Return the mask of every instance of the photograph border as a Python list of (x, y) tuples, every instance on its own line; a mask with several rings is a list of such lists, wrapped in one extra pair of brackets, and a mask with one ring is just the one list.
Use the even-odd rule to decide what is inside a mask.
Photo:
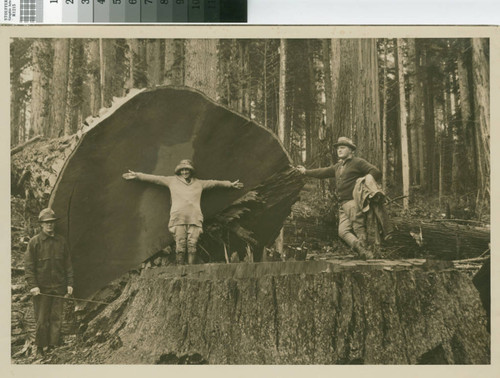
[[(490, 38), (490, 146), (495, 146), (495, 142), (500, 140), (499, 132), (494, 125), (498, 125), (500, 120), (500, 28), (496, 26), (322, 26), (314, 25), (292, 26), (145, 26), (141, 25), (127, 26), (104, 26), (86, 25), (82, 26), (0, 26), (0, 70), (2, 89), (0, 116), (3, 126), (0, 141), (4, 144), (1, 149), (0, 169), (10, 178), (10, 114), (10, 84), (9, 45), (11, 38), (196, 38), (204, 39), (215, 38), (291, 38), (295, 39), (348, 38)], [(357, 366), (297, 366), (293, 365), (239, 366), (191, 366), (187, 367), (169, 366), (119, 365), (113, 366), (105, 365), (23, 366), (12, 364), (10, 360), (10, 252), (10, 201), (10, 179), (3, 180), (1, 187), (2, 199), (0, 208), (2, 231), (0, 239), (5, 252), (0, 256), (2, 288), (1, 302), (6, 310), (2, 312), (0, 333), (1, 343), (0, 351), (2, 368), (13, 376), (83, 376), (135, 376), (139, 375), (156, 376), (168, 374), (218, 375), (244, 376), (267, 375), (291, 376), (345, 374), (362, 377), (406, 375), (436, 377), (452, 376), (460, 377), (471, 376), (494, 377), (500, 372), (499, 333), (500, 308), (499, 303), (500, 268), (495, 252), (500, 243), (500, 234), (494, 230), (499, 216), (498, 175), (499, 154), (496, 148), (491, 148), (491, 243), (492, 247), (491, 294), (491, 365), (427, 366), (381, 366), (377, 365)]]

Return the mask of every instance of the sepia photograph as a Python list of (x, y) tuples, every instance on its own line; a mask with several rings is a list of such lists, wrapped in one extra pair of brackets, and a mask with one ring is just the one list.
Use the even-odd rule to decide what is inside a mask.
[(490, 73), (492, 68), (490, 56), (499, 40), (491, 28), (451, 28), (398, 32), (396, 28), (352, 28), (340, 33), (334, 28), (292, 27), (290, 33), (261, 28), (253, 36), (228, 28), (218, 34), (200, 27), (191, 35), (160, 33), (94, 33), (19, 33), (8, 38), (10, 90), (10, 363), (14, 365), (486, 365), (492, 364), (491, 255)]

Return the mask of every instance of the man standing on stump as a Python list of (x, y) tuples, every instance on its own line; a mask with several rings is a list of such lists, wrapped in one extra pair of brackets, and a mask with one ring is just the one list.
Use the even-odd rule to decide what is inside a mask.
[(203, 190), (209, 189), (217, 187), (241, 189), (244, 185), (239, 180), (232, 182), (228, 181), (210, 180), (202, 180), (194, 177), (194, 168), (193, 163), (189, 160), (182, 160), (175, 169), (175, 176), (159, 176), (130, 171), (127, 173), (123, 174), (123, 178), (129, 180), (135, 179), (167, 187), (170, 189), (171, 197), (171, 207), (169, 225), (169, 231), (174, 235), (176, 246), (176, 256), (177, 264), (184, 264), (186, 251), (188, 255), (188, 264), (195, 264), (198, 239), (202, 233), (203, 217), (201, 209), (201, 196)]
[(365, 223), (365, 217), (355, 200), (353, 198), (353, 191), (358, 179), (370, 175), (377, 181), (382, 177), (381, 172), (374, 166), (363, 159), (352, 155), (356, 149), (356, 145), (348, 137), (340, 137), (334, 147), (340, 160), (336, 164), (329, 167), (309, 170), (302, 166), (296, 168), (303, 174), (310, 177), (319, 178), (335, 178), (336, 184), (336, 189), (339, 201), (339, 221), (338, 234), (348, 245), (362, 257), (367, 258), (373, 258), (372, 252), (367, 249), (367, 235)]
[(61, 330), (62, 326), (65, 294), (71, 295), (73, 291), (73, 272), (68, 245), (62, 236), (55, 234), (55, 223), (57, 219), (52, 209), (46, 208), (39, 213), (39, 221), (41, 225), (41, 231), (30, 240), (25, 256), (25, 276), (33, 298), (36, 327), (35, 343), (37, 347), (37, 355), (43, 355), (45, 351), (61, 344)]

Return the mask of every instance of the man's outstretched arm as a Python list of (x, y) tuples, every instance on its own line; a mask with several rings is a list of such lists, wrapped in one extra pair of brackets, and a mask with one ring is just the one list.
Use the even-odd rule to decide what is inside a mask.
[(304, 166), (300, 165), (295, 168), (300, 172), (300, 173), (306, 176), (310, 177), (319, 178), (317, 179), (330, 178), (335, 177), (335, 170), (334, 166), (331, 166), (323, 168), (312, 169), (308, 170)]
[(168, 186), (168, 180), (166, 176), (164, 176), (152, 175), (139, 172), (135, 172), (130, 170), (128, 172), (123, 174), (122, 177), (127, 180), (138, 180), (155, 184), (164, 186)]

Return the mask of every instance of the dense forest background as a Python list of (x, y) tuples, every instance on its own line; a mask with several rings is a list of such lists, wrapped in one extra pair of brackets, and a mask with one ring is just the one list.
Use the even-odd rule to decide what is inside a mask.
[[(339, 136), (349, 136), (358, 146), (359, 154), (383, 170), (383, 187), (394, 196), (401, 196), (405, 210), (418, 201), (435, 201), (443, 212), (454, 208), (457, 217), (488, 219), (490, 194), (489, 39), (404, 39), (188, 39), (12, 39), (11, 46), (11, 144), (13, 148), (37, 136), (53, 138), (76, 133), (84, 126), (88, 117), (96, 117), (113, 104), (114, 98), (124, 97), (131, 89), (166, 85), (187, 86), (200, 90), (215, 101), (245, 115), (275, 132), (283, 142), (295, 164), (303, 164), (310, 168), (330, 165), (336, 158), (331, 148)], [(325, 190), (331, 190), (323, 183), (318, 183)]]

